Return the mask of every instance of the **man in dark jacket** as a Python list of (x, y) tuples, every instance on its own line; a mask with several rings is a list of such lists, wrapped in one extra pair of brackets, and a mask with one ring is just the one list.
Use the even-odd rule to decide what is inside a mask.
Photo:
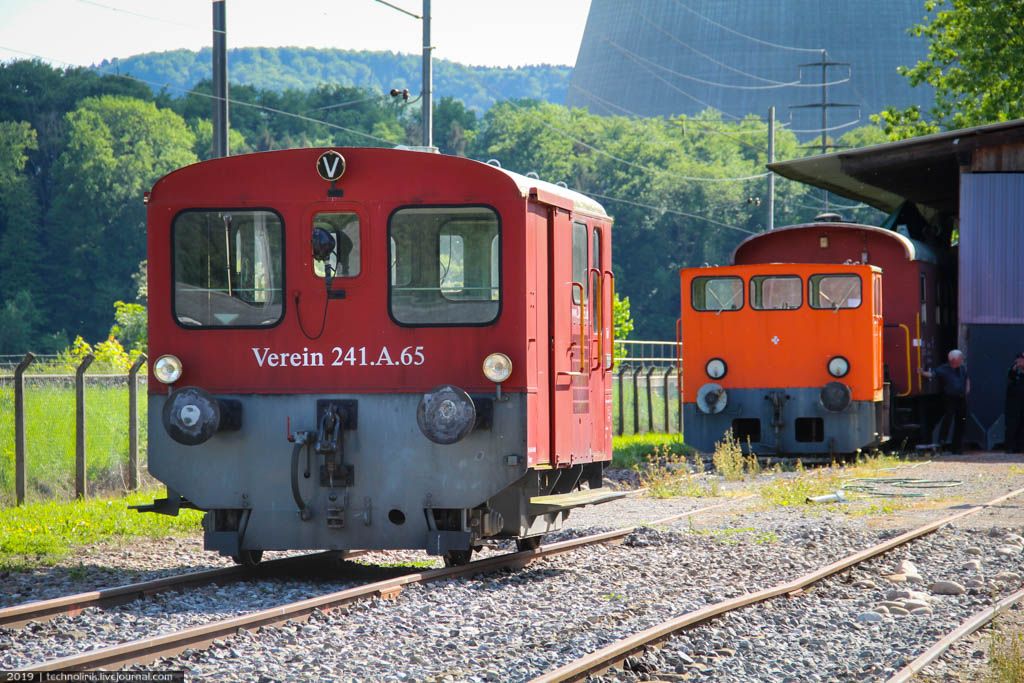
[(1007, 453), (1019, 453), (1024, 451), (1024, 351), (1017, 356), (1008, 373), (1008, 378), (1005, 407), (1005, 448)]
[(939, 440), (943, 443), (952, 422), (953, 431), (951, 449), (952, 454), (961, 454), (963, 449), (963, 436), (966, 423), (967, 407), (966, 398), (970, 388), (966, 368), (963, 364), (965, 356), (960, 350), (954, 349), (948, 353), (948, 362), (933, 371), (923, 371), (924, 376), (937, 379), (939, 383), (939, 391), (943, 399), (944, 413), (939, 425)]

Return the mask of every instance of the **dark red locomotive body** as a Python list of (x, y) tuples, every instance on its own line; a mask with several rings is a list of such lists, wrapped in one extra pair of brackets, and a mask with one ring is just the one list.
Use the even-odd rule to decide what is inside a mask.
[(207, 546), (246, 560), (268, 548), (419, 548), (464, 556), (486, 536), (531, 537), (557, 527), (569, 507), (602, 499), (599, 491), (563, 497), (586, 484), (599, 488), (603, 464), (610, 459), (611, 295), (611, 221), (599, 204), (575, 192), (465, 159), (418, 151), (348, 148), (289, 150), (211, 160), (176, 171), (157, 182), (148, 198), (150, 341), (154, 372), (150, 385), (150, 469), (172, 493), (164, 509), (186, 504), (204, 509)]

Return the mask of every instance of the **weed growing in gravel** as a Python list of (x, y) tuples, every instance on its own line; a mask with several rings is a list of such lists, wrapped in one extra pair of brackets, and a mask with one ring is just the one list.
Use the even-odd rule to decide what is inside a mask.
[(993, 630), (990, 643), (989, 652), (990, 668), (986, 680), (992, 683), (1018, 683), (1024, 680), (1024, 633), (1013, 633), (1005, 634), (997, 630)]
[(0, 570), (24, 570), (41, 565), (51, 565), (71, 553), (74, 547), (103, 541), (137, 536), (162, 537), (173, 535), (185, 535), (199, 530), (202, 513), (192, 510), (182, 510), (178, 517), (148, 513), (144, 514), (128, 509), (128, 505), (151, 502), (159, 490), (145, 490), (122, 498), (77, 500), (70, 502), (54, 501), (0, 509)]
[(756, 456), (753, 452), (748, 441), (748, 449), (749, 455), (744, 454), (741, 443), (729, 429), (724, 435), (721, 441), (716, 442), (712, 460), (716, 470), (720, 474), (728, 481), (743, 481), (748, 474), (753, 475), (760, 473), (761, 469)]
[(1016, 465), (1011, 465), (1009, 468), (1009, 473), (1012, 475), (1024, 475), (1024, 466)]
[(770, 531), (766, 532), (760, 531), (753, 527), (730, 527), (718, 529), (696, 529), (691, 517), (689, 530), (691, 534), (710, 537), (717, 542), (729, 545), (736, 544), (747, 538), (759, 545), (773, 544), (779, 541), (778, 535)]
[(890, 498), (877, 501), (862, 507), (850, 508), (846, 513), (852, 517), (857, 517), (894, 514), (896, 512), (907, 509), (911, 506), (907, 501), (899, 499)]
[(822, 495), (834, 492), (841, 486), (840, 478), (829, 470), (821, 470), (808, 473), (804, 473), (802, 467), (797, 470), (797, 476), (776, 479), (765, 484), (760, 487), (758, 493), (765, 501), (773, 505), (785, 507), (805, 505), (808, 497)]
[(641, 485), (647, 488), (649, 494), (654, 498), (718, 496), (720, 491), (717, 479), (708, 480), (701, 475), (703, 468), (703, 460), (697, 455), (695, 459), (697, 474), (690, 474), (687, 460), (684, 456), (676, 454), (667, 446), (657, 446), (654, 451), (646, 457), (646, 461), (643, 465), (637, 464), (632, 467), (639, 475)]

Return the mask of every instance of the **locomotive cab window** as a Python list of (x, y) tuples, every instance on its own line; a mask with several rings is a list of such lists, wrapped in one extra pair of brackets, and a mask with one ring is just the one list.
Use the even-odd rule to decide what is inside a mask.
[(335, 239), (336, 246), (326, 262), (314, 259), (313, 264), (314, 273), (319, 277), (326, 277), (325, 265), (329, 266), (333, 277), (354, 277), (360, 274), (360, 245), (359, 222), (358, 216), (354, 213), (319, 213), (314, 216), (313, 227), (325, 230)]
[(802, 282), (799, 276), (753, 276), (750, 281), (750, 299), (752, 308), (759, 310), (790, 310), (799, 308), (802, 304)]
[(283, 226), (278, 215), (268, 211), (196, 211), (185, 211), (175, 218), (172, 228), (174, 271), (174, 313), (177, 323), (187, 327), (262, 327), (276, 325), (283, 316)]
[(810, 276), (808, 284), (810, 306), (816, 309), (829, 309), (834, 310), (856, 308), (861, 305), (862, 295), (862, 285), (860, 276), (853, 274), (821, 274)]
[[(584, 223), (574, 222), (572, 228), (572, 275), (573, 281), (585, 286), (588, 271), (587, 248), (587, 227)], [(581, 304), (580, 296), (582, 292), (574, 286), (572, 292), (573, 303), (577, 306)]]
[(708, 311), (717, 312), (737, 310), (743, 306), (743, 282), (741, 278), (728, 276), (729, 277), (697, 277), (692, 281), (691, 292), (691, 300), (693, 308), (698, 311)]
[(392, 317), (400, 324), (423, 326), (466, 325), (487, 324), (495, 320), (500, 309), (500, 240), (498, 215), (487, 207), (445, 207), (441, 208), (407, 208), (396, 211), (389, 222), (390, 304)]

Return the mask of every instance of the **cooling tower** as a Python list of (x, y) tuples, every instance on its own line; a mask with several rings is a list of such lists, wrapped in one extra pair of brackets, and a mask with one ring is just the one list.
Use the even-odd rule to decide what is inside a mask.
[[(915, 64), (927, 54), (927, 41), (909, 35), (906, 30), (924, 18), (923, 0), (593, 0), (568, 93), (568, 105), (588, 108), (592, 113), (652, 116), (698, 113), (710, 107), (719, 110), (726, 119), (740, 118), (752, 113), (764, 118), (769, 107), (775, 105), (778, 119), (803, 133), (802, 138), (814, 137), (822, 127), (822, 107), (823, 96), (822, 75), (824, 70), (829, 127), (869, 123), (868, 116), (889, 106), (930, 105), (934, 94), (926, 85), (912, 89), (896, 67)], [(849, 127), (842, 127), (832, 133), (838, 135)]]

